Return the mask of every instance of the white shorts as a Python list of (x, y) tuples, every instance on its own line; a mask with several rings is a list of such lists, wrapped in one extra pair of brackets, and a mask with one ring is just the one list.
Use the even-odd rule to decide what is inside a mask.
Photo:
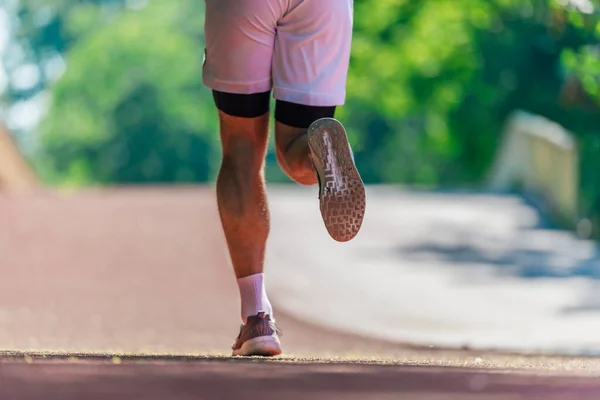
[(203, 70), (203, 83), (211, 89), (227, 93), (248, 94), (266, 92), (272, 89), (275, 99), (311, 106), (336, 106), (344, 104), (352, 35), (353, 15), (353, 0), (205, 0), (206, 6), (205, 38), (206, 46)]

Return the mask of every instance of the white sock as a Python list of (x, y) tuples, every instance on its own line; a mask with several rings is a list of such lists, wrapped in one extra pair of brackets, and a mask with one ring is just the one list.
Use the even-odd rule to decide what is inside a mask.
[(243, 323), (245, 324), (248, 317), (257, 315), (261, 310), (267, 314), (274, 320), (272, 307), (267, 296), (264, 281), (264, 273), (258, 273), (237, 280), (239, 288), (241, 300), (241, 314)]

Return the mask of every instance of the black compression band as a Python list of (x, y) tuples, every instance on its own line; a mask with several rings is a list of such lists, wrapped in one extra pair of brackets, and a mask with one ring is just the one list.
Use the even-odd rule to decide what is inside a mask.
[(322, 118), (333, 118), (336, 110), (336, 106), (321, 107), (304, 105), (278, 100), (276, 102), (275, 119), (279, 122), (289, 126), (301, 128), (307, 128), (315, 121)]
[(216, 107), (224, 113), (233, 116), (247, 118), (253, 118), (258, 117), (268, 112), (270, 103), (270, 91), (252, 94), (235, 94), (216, 91), (213, 91), (213, 96)]

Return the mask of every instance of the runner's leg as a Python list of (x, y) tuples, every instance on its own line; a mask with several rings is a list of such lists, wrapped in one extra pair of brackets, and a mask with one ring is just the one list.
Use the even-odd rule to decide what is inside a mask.
[(345, 130), (339, 122), (332, 119), (337, 105), (344, 105), (352, 35), (353, 13), (353, 0), (295, 0), (291, 9), (279, 22), (273, 61), (273, 73), (274, 93), (276, 100), (276, 141), (277, 157), (282, 170), (293, 180), (301, 184), (310, 185), (320, 182), (319, 196), (321, 203), (321, 211), (327, 230), (336, 241), (347, 241), (355, 237), (361, 227), (365, 209), (365, 192), (363, 183), (356, 168)]
[(265, 247), (269, 231), (269, 216), (264, 177), (264, 164), (268, 138), (271, 79), (271, 63), (278, 15), (274, 14), (279, 5), (278, 0), (256, 2), (252, 0), (206, 0), (206, 21), (205, 25), (206, 57), (203, 72), (203, 81), (213, 92), (216, 105), (219, 111), (220, 133), (222, 145), (222, 162), (217, 181), (217, 199), (219, 211), (232, 263), (238, 282), (241, 300), (241, 317), (244, 324), (234, 346), (234, 355), (278, 355), (281, 351), (272, 315), (272, 308), (266, 294), (263, 272)]

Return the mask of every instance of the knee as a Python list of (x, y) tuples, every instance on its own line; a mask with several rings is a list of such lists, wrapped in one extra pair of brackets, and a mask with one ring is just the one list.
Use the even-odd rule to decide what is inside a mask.
[(297, 183), (304, 185), (312, 185), (316, 183), (316, 176), (313, 167), (312, 161), (309, 156), (299, 158), (297, 157), (293, 157), (287, 149), (276, 146), (276, 155), (278, 163), (283, 172), (291, 179)]
[(255, 164), (253, 160), (243, 155), (238, 156), (224, 153), (221, 163), (217, 178), (216, 185), (217, 195), (220, 203), (232, 203), (236, 204), (240, 201), (244, 202), (253, 197), (257, 189), (263, 186), (264, 182), (261, 168)]
[(222, 141), (222, 154), (221, 167), (239, 174), (249, 175), (259, 173), (264, 164), (265, 145), (261, 143), (257, 143), (251, 139), (243, 135), (230, 137)]
[(240, 215), (244, 213), (244, 209), (243, 205), (250, 201), (264, 185), (263, 170), (261, 165), (257, 163), (255, 158), (249, 157), (249, 153), (238, 153), (224, 152), (217, 178), (216, 184), (217, 198), (221, 207), (227, 210), (233, 215)]
[(258, 162), (255, 158), (249, 156), (249, 154), (236, 154), (224, 153), (221, 162), (219, 173), (219, 179), (238, 182), (241, 186), (249, 185), (261, 178), (263, 169), (263, 164)]

